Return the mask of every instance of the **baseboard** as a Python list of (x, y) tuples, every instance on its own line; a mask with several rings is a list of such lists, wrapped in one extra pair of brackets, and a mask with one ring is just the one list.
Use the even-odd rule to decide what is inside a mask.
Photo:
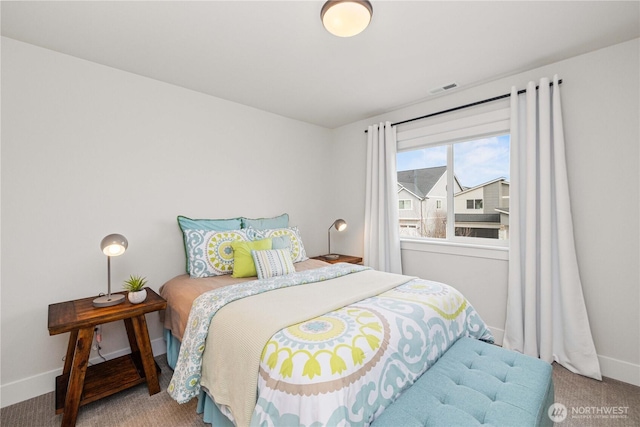
[[(617, 380), (637, 386), (640, 386), (640, 365), (638, 365), (605, 356), (598, 355), (599, 362), (602, 376), (603, 376)], [(494, 336), (496, 345), (502, 345), (505, 330), (489, 326), (490, 330)]]
[(607, 377), (637, 386), (640, 386), (640, 365), (635, 364), (608, 357), (598, 355), (602, 375)]
[(496, 346), (497, 345), (502, 346), (503, 339), (504, 335), (504, 330), (499, 328), (491, 327), (493, 326), (488, 326), (489, 329), (492, 333), (494, 337)]
[[(2, 408), (51, 392), (55, 390), (55, 378), (62, 373), (62, 368), (36, 375), (0, 386), (0, 406)], [(166, 344), (163, 338), (158, 338), (151, 341), (154, 357), (166, 353)], [(113, 359), (128, 354), (130, 350), (129, 347), (104, 355), (107, 360)], [(97, 364), (103, 360), (98, 357), (90, 359), (90, 364)]]

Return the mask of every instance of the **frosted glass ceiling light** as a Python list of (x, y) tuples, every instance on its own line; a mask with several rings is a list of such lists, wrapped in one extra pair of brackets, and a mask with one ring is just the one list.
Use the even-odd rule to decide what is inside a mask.
[(321, 10), (321, 19), (325, 28), (331, 33), (340, 37), (349, 37), (357, 35), (365, 29), (369, 24), (371, 20), (373, 12), (371, 3), (366, 0), (337, 0), (333, 1), (327, 1), (323, 6)]

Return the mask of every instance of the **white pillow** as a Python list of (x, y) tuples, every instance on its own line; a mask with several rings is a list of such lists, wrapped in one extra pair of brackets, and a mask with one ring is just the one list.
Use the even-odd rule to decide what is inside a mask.
[(253, 258), (258, 278), (262, 279), (289, 274), (295, 272), (295, 268), (292, 261), (291, 253), (289, 249), (274, 249), (270, 250), (252, 250), (251, 254)]

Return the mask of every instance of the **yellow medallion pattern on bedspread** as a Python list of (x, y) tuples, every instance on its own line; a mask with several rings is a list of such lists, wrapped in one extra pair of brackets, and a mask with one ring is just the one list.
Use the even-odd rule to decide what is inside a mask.
[[(209, 334), (206, 344), (207, 350), (204, 356), (201, 383), (219, 406), (227, 406), (221, 410), (233, 418), (237, 425), (244, 426), (249, 424), (257, 398), (258, 378), (261, 357), (266, 343), (280, 330), (381, 293), (407, 282), (411, 277), (360, 268), (361, 271), (327, 280), (275, 290), (239, 300), (220, 310), (212, 319), (210, 329), (213, 333)], [(308, 376), (314, 376), (310, 381), (315, 381), (318, 375), (317, 367), (313, 360), (306, 365)], [(337, 269), (359, 267), (349, 264), (334, 264)], [(374, 336), (369, 331), (365, 331), (371, 340)], [(332, 267), (325, 267), (329, 271), (334, 271)]]
[[(239, 425), (367, 425), (461, 336), (471, 336), (489, 341), (493, 339), (485, 324), (464, 297), (454, 289), (442, 284), (400, 275), (380, 272), (349, 264), (336, 265), (284, 277), (281, 290), (271, 281), (246, 282), (234, 290), (232, 285), (209, 294), (204, 305), (194, 302), (175, 372), (168, 391), (177, 400), (188, 399), (203, 385), (225, 415)], [(221, 303), (235, 301), (226, 306)]]
[[(342, 263), (321, 268), (267, 279), (241, 283), (236, 285), (226, 287), (202, 294), (193, 303), (183, 340), (179, 357), (168, 391), (171, 396), (180, 403), (187, 402), (199, 393), (202, 370), (202, 359), (206, 346), (206, 341), (211, 320), (218, 311), (230, 302), (280, 289), (313, 283), (326, 281), (360, 271), (369, 270), (368, 267)], [(260, 352), (268, 338), (268, 336), (260, 346)], [(258, 369), (256, 361), (255, 377)], [(259, 359), (259, 353), (255, 358)]]
[(474, 309), (458, 291), (446, 285), (421, 279), (414, 279), (391, 290), (281, 330), (274, 335), (265, 347), (260, 364), (259, 398), (251, 420), (251, 426), (274, 425), (352, 425), (367, 426), (445, 352), (459, 337), (468, 336), (492, 342), (493, 337)]
[[(259, 370), (268, 387), (291, 394), (303, 394), (308, 396), (335, 391), (355, 381), (370, 370), (378, 362), (388, 346), (390, 329), (386, 319), (374, 310), (351, 305), (349, 309), (341, 309), (282, 330), (274, 335), (265, 347), (261, 360), (272, 372), (277, 372), (282, 380), (275, 380), (267, 375), (264, 369)], [(291, 384), (285, 380), (294, 378), (298, 379), (300, 384)], [(322, 382), (314, 381), (314, 377), (321, 377), (326, 380)]]

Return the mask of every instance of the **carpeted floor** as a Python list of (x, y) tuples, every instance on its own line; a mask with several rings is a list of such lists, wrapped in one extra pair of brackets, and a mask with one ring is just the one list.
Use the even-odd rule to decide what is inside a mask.
[(635, 426), (640, 426), (640, 387), (635, 386), (605, 377), (601, 382), (572, 373), (555, 362), (553, 368), (553, 376), (555, 391), (555, 402), (563, 404), (567, 409), (567, 416), (565, 420), (555, 425), (562, 427), (569, 426), (574, 427), (589, 427), (604, 426), (608, 427)]
[[(621, 382), (606, 378), (601, 382), (589, 379), (572, 373), (559, 365), (554, 364), (555, 401), (564, 405), (567, 410), (567, 417), (557, 426), (564, 427), (579, 427), (604, 426), (609, 427), (640, 426), (640, 388)], [(149, 397), (146, 385), (140, 385), (128, 390), (81, 407), (77, 422), (78, 426), (106, 427), (121, 426), (170, 426), (175, 427), (204, 426), (201, 416), (196, 414), (196, 398), (184, 405), (178, 405), (165, 391), (171, 378), (172, 372), (167, 365), (166, 356), (155, 357), (162, 370), (160, 378), (161, 392)], [(53, 392), (2, 409), (0, 423), (1, 427), (31, 427), (60, 426), (62, 416), (54, 413), (54, 396)]]
[[(145, 383), (105, 398), (85, 405), (80, 408), (76, 426), (104, 427), (123, 426), (146, 426), (150, 427), (161, 426), (208, 426), (196, 412), (197, 399), (193, 399), (188, 403), (180, 405), (171, 398), (166, 391), (173, 372), (167, 365), (166, 355), (162, 355), (155, 358), (162, 371), (159, 379), (161, 391), (150, 397)], [(54, 393), (52, 392), (41, 396), (1, 409), (0, 426), (5, 427), (57, 427), (61, 425), (62, 415), (55, 415)]]

